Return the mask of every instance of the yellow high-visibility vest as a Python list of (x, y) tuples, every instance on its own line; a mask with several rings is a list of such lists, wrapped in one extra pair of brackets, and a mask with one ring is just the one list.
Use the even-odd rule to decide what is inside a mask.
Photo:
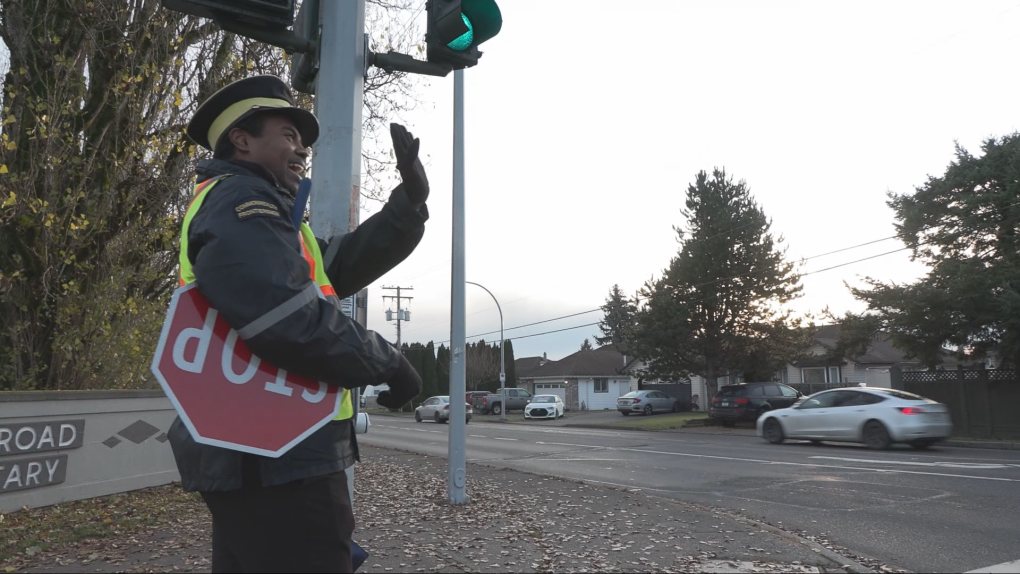
[[(200, 183), (195, 186), (193, 198), (185, 215), (182, 226), (179, 257), (180, 271), (180, 285), (184, 286), (196, 280), (192, 266), (187, 254), (188, 240), (188, 229), (193, 218), (201, 206), (209, 191), (218, 183), (229, 176), (220, 176)], [(338, 297), (325, 272), (318, 244), (310, 227), (307, 223), (302, 222), (299, 235), (303, 255), (310, 268), (310, 277), (317, 285), (324, 297)], [(353, 417), (353, 408), (350, 390), (345, 388), (342, 392), (341, 404), (338, 412), (334, 420), (345, 420)]]

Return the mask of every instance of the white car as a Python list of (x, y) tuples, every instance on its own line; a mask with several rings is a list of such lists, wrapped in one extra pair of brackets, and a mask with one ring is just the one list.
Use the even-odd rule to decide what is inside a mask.
[(558, 395), (537, 395), (532, 398), (530, 403), (525, 407), (524, 414), (525, 419), (557, 419), (565, 415), (565, 405), (562, 400)]
[(789, 408), (767, 411), (757, 421), (758, 435), (775, 444), (781, 443), (786, 439), (802, 439), (814, 442), (831, 441), (862, 443), (872, 449), (886, 449), (893, 443), (906, 443), (920, 450), (949, 437), (952, 431), (952, 422), (946, 405), (900, 390), (870, 387), (852, 387), (822, 391), (806, 398)]
[[(420, 423), (424, 420), (432, 420), (437, 423), (445, 423), (449, 422), (450, 416), (450, 396), (434, 396), (426, 400), (419, 406), (415, 409), (414, 416), (415, 420)], [(469, 423), (473, 414), (472, 404), (466, 403), (465, 407), (466, 413), (465, 424)]]

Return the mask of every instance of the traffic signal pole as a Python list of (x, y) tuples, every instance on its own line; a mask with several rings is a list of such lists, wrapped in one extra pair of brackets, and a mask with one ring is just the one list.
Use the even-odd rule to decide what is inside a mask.
[(466, 392), (466, 383), (465, 276), (465, 233), (464, 98), (464, 70), (454, 70), (454, 114), (453, 157), (451, 312), (450, 418), (448, 446), (448, 497), (451, 504), (467, 504), (470, 500), (466, 492), (466, 408), (464, 399)]
[[(320, 124), (320, 136), (315, 145), (313, 160), (310, 224), (317, 237), (329, 238), (351, 232), (359, 224), (363, 90), (366, 67), (365, 32), (365, 0), (328, 1), (319, 3), (320, 40), (319, 65), (315, 86), (315, 112)], [(359, 317), (353, 296), (342, 306), (364, 325), (364, 315)], [(354, 499), (354, 467), (347, 468), (349, 492)], [(359, 404), (357, 388), (351, 394), (356, 417)]]

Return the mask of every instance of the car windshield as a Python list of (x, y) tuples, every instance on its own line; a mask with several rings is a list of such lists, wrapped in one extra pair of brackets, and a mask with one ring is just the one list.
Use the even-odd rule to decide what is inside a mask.
[(633, 398), (642, 396), (642, 394), (638, 391), (633, 391), (621, 396), (623, 397), (620, 398)]
[(450, 402), (449, 401), (449, 396), (441, 396), (437, 398), (439, 398), (441, 402), (446, 403)]
[(554, 403), (556, 398), (555, 396), (535, 396), (532, 401), (532, 403)]

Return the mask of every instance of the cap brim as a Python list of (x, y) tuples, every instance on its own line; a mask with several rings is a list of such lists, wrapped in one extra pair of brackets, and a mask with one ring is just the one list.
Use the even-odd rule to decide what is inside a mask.
[[(280, 108), (262, 107), (257, 107), (249, 110), (239, 117), (225, 129), (220, 139), (227, 137), (229, 133), (238, 123), (247, 118), (260, 113), (268, 113), (285, 116), (293, 122), (301, 137), (303, 147), (309, 148), (319, 137), (319, 125), (315, 115), (301, 108), (291, 107)], [(215, 143), (212, 149), (215, 150)]]

